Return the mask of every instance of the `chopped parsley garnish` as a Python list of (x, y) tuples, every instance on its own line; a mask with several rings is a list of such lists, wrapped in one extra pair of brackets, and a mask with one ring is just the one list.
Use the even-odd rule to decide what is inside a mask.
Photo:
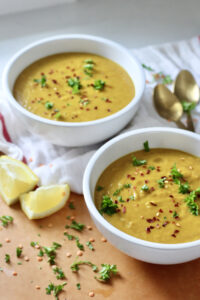
[(79, 289), (80, 291), (81, 287), (80, 283), (77, 283), (76, 285), (78, 291)]
[(172, 218), (176, 218), (179, 217), (178, 213), (175, 211), (174, 211), (172, 216), (174, 217)]
[(153, 72), (154, 71), (151, 67), (144, 64), (142, 64), (142, 67), (147, 70)]
[(174, 164), (171, 170), (171, 173), (173, 180), (176, 184), (180, 184), (180, 180), (179, 179), (183, 178), (183, 176), (178, 170), (176, 166), (176, 164)]
[(66, 277), (64, 273), (61, 268), (59, 268), (56, 266), (53, 270), (54, 273), (59, 275), (56, 276), (57, 279), (65, 279)]
[(115, 196), (119, 195), (121, 191), (125, 188), (131, 188), (132, 185), (130, 184), (124, 184), (121, 188), (117, 189), (113, 194), (113, 196)]
[(10, 255), (9, 254), (5, 254), (5, 261), (6, 263), (10, 263)]
[(84, 62), (88, 64), (94, 64), (93, 60), (91, 59), (86, 59)]
[(3, 227), (7, 227), (9, 223), (12, 223), (13, 221), (13, 217), (9, 216), (4, 216), (0, 217), (1, 224)]
[(48, 109), (48, 110), (53, 108), (54, 104), (52, 102), (48, 102), (48, 100), (45, 104), (45, 108)]
[(16, 249), (16, 255), (18, 258), (21, 257), (22, 251), (22, 249), (18, 247)]
[(41, 79), (34, 79), (33, 81), (37, 83), (41, 84), (41, 87), (45, 87), (46, 86), (46, 82), (47, 80), (45, 75), (43, 75), (42, 74)]
[(149, 166), (148, 169), (151, 170), (155, 170), (155, 167), (153, 166)]
[(146, 165), (147, 161), (145, 160), (139, 160), (134, 156), (132, 156), (132, 162), (134, 166), (137, 166)]
[(164, 188), (166, 179), (168, 178), (164, 177), (162, 178), (158, 180), (157, 179), (157, 183), (158, 183), (160, 188)]
[(89, 241), (85, 243), (87, 244), (85, 245), (87, 245), (89, 249), (93, 251), (94, 249), (94, 248), (91, 242)]
[(80, 102), (83, 106), (87, 106), (90, 102), (91, 101), (87, 99), (83, 100), (85, 99), (80, 99), (79, 104)]
[(21, 265), (22, 265), (22, 262), (19, 262), (16, 264)]
[(74, 238), (74, 236), (69, 234), (66, 232), (64, 232), (64, 235), (67, 236), (68, 240), (73, 240)]
[(69, 227), (70, 228), (74, 229), (78, 231), (82, 231), (84, 229), (85, 225), (80, 223), (77, 223), (74, 219)]
[(96, 187), (97, 192), (98, 191), (100, 191), (104, 189), (105, 188), (99, 185)]
[(69, 208), (71, 209), (75, 209), (74, 203), (70, 201), (69, 204)]
[(62, 115), (61, 114), (60, 112), (57, 112), (54, 117), (56, 118), (56, 120), (60, 119)]
[(39, 242), (35, 242), (33, 241), (29, 244), (33, 247), (34, 247), (39, 244), (37, 243)]
[(68, 80), (68, 84), (72, 89), (73, 94), (75, 94), (79, 93), (81, 88), (82, 88), (82, 86), (79, 79), (76, 77), (74, 78), (69, 78)]
[(44, 251), (41, 249), (40, 248), (38, 255), (36, 256), (43, 257), (44, 255)]
[(76, 243), (77, 247), (81, 250), (84, 250), (84, 245), (79, 242), (79, 238), (77, 237), (75, 237), (76, 241)]
[(94, 66), (94, 64), (92, 60), (87, 60), (90, 62), (85, 62), (87, 63), (83, 66), (84, 72), (85, 74), (91, 77), (93, 74), (92, 74)]
[(185, 194), (190, 192), (190, 187), (187, 181), (186, 183), (180, 184), (179, 187), (179, 193)]
[(171, 84), (173, 81), (170, 75), (165, 75), (162, 81), (163, 84)]
[(148, 185), (144, 184), (141, 188), (141, 190), (146, 191), (150, 190), (149, 189)]
[(0, 247), (2, 247), (2, 243), (0, 243)]
[(64, 287), (67, 283), (65, 282), (61, 285), (57, 285), (57, 286), (52, 283), (50, 283), (46, 289), (46, 294), (49, 295), (53, 292), (53, 294), (56, 300), (58, 300), (58, 296), (62, 291)]
[(112, 276), (112, 275), (116, 275), (118, 273), (117, 266), (115, 265), (105, 264), (101, 264), (102, 268), (99, 272), (100, 276), (98, 277), (94, 277), (97, 279), (101, 281), (104, 281), (105, 282), (110, 280)]
[(118, 196), (117, 200), (122, 203), (126, 201), (122, 199), (122, 196)]
[(190, 192), (190, 193), (184, 200), (189, 208), (191, 213), (196, 216), (200, 215), (199, 214), (199, 209), (198, 205), (195, 201), (197, 197), (197, 193), (198, 194), (200, 193), (200, 189), (199, 188), (194, 191)]
[(103, 90), (105, 86), (105, 81), (99, 80), (95, 80), (94, 85), (93, 84), (94, 89), (99, 90)]
[(131, 200), (135, 200), (135, 196), (133, 195), (132, 195), (128, 198)]
[(56, 250), (61, 247), (61, 245), (55, 242), (52, 243), (54, 244), (50, 247), (43, 247), (44, 251), (48, 258), (48, 261), (50, 265), (54, 265), (55, 263), (56, 254)]
[(145, 152), (149, 152), (150, 150), (148, 141), (146, 141), (142, 144), (144, 145), (144, 150)]
[(183, 109), (184, 112), (189, 113), (194, 109), (195, 109), (196, 105), (196, 103), (192, 102), (182, 101), (182, 105)]
[(87, 265), (91, 266), (93, 271), (96, 272), (98, 271), (98, 267), (94, 264), (89, 261), (77, 261), (79, 262), (74, 262), (70, 267), (72, 271), (76, 272), (79, 271), (79, 265)]
[(132, 185), (130, 184), (124, 184), (123, 187), (126, 188), (131, 188)]
[(116, 190), (113, 194), (113, 196), (115, 196), (119, 195), (119, 194), (122, 190), (122, 188), (120, 188)]
[(118, 205), (113, 202), (111, 198), (107, 195), (105, 195), (104, 194), (103, 199), (101, 203), (101, 207), (100, 212), (103, 213), (110, 215), (110, 216), (117, 212), (118, 206)]

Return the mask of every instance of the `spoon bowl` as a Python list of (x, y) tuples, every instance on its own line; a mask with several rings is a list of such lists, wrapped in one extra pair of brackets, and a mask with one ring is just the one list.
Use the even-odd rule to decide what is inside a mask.
[(153, 98), (155, 107), (159, 115), (164, 118), (171, 121), (175, 122), (179, 122), (179, 121), (183, 114), (183, 108), (179, 100), (166, 86), (162, 84), (158, 84), (154, 89), (154, 93)]

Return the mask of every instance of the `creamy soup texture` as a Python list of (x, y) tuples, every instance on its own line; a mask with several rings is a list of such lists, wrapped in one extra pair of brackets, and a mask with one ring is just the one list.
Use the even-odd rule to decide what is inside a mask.
[(128, 73), (118, 64), (104, 57), (87, 53), (64, 53), (50, 56), (40, 59), (29, 66), (20, 74), (15, 83), (13, 93), (15, 98), (24, 108), (33, 113), (42, 117), (53, 120), (69, 122), (81, 122), (95, 120), (109, 116), (125, 107), (134, 98), (135, 92), (134, 85)]
[(95, 192), (95, 199), (96, 205), (107, 221), (122, 231), (128, 234), (141, 239), (161, 243), (181, 243), (200, 239), (200, 217), (199, 212), (200, 198), (200, 158), (194, 156), (184, 152), (168, 149), (149, 149), (148, 142), (145, 142), (145, 149), (125, 156), (114, 162), (103, 172), (98, 181)]

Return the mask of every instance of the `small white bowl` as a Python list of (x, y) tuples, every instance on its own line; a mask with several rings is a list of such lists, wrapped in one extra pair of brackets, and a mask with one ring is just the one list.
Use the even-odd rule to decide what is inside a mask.
[(192, 154), (196, 156), (200, 156), (200, 136), (194, 133), (178, 129), (164, 128), (157, 128), (141, 129), (128, 132), (117, 137), (104, 144), (94, 155), (89, 162), (85, 171), (83, 182), (83, 189), (85, 201), (89, 211), (97, 227), (110, 242), (119, 249), (130, 256), (143, 261), (158, 264), (174, 264), (186, 262), (200, 257), (200, 240), (185, 243), (173, 244), (164, 244), (151, 242), (136, 238), (121, 231), (106, 221), (96, 208), (94, 201), (94, 193), (96, 184), (100, 176), (107, 166), (116, 160), (125, 155), (132, 152), (137, 151), (142, 149), (144, 141), (148, 140), (151, 148), (168, 148), (180, 150)]
[[(141, 65), (133, 55), (127, 50), (119, 44), (103, 38), (93, 36), (72, 34), (70, 35), (57, 36), (45, 39), (32, 44), (22, 50), (15, 55), (6, 66), (3, 76), (3, 86), (6, 96), (13, 111), (20, 120), (22, 120), (29, 131), (42, 137), (52, 143), (65, 146), (84, 146), (100, 142), (112, 136), (121, 130), (132, 119), (138, 108), (144, 90), (145, 82), (144, 72)], [(127, 71), (135, 86), (135, 95), (133, 99), (128, 105), (118, 112), (104, 118), (92, 121), (84, 122), (61, 122), (45, 119), (30, 112), (21, 106), (15, 99), (12, 92), (15, 81), (19, 74), (29, 65), (39, 59), (47, 56), (64, 52), (83, 52), (92, 53), (103, 56), (112, 60), (120, 65)]]

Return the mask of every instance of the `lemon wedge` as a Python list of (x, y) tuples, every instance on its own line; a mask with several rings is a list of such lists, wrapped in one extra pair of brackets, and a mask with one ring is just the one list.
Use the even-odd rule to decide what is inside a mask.
[(34, 191), (21, 195), (20, 198), (21, 207), (22, 209), (29, 219), (38, 219), (49, 216), (50, 215), (56, 212), (65, 206), (70, 194), (70, 189), (68, 184), (61, 184), (57, 185), (43, 186)]
[(0, 159), (0, 194), (1, 196), (8, 205), (10, 205), (16, 202), (21, 194), (29, 191), (33, 189), (37, 184), (39, 180), (39, 179), (26, 164), (22, 163), (22, 162), (7, 156), (1, 156)]

